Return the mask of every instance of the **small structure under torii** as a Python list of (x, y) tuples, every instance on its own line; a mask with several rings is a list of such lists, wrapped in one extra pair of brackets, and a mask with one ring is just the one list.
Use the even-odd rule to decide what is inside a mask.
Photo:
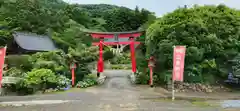
[(101, 73), (102, 73), (104, 69), (103, 51), (103, 46), (106, 45), (106, 46), (113, 45), (130, 45), (131, 56), (132, 66), (132, 72), (135, 73), (136, 73), (136, 68), (135, 51), (135, 46), (140, 44), (140, 42), (135, 41), (135, 38), (140, 37), (143, 31), (133, 31), (129, 32), (87, 32), (90, 33), (93, 39), (98, 39), (99, 42), (93, 42), (93, 46), (94, 45), (99, 47), (99, 58), (97, 66), (97, 73), (99, 78), (100, 74)]

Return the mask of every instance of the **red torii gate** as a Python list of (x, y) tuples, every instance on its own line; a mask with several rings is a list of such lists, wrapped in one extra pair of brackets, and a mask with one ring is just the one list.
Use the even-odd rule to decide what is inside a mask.
[[(99, 46), (99, 58), (97, 66), (97, 74), (99, 78), (101, 71), (102, 73), (104, 69), (103, 54), (103, 45), (121, 45), (119, 44), (126, 45), (130, 45), (131, 54), (132, 68), (132, 72), (135, 73), (136, 71), (136, 67), (135, 50), (135, 46), (136, 44), (140, 44), (140, 42), (135, 41), (135, 38), (139, 37), (143, 31), (133, 31), (129, 32), (89, 32), (94, 39), (99, 39), (99, 42), (93, 42), (93, 44), (91, 45)], [(105, 39), (112, 39), (116, 40), (113, 42), (108, 42), (103, 40)], [(119, 41), (119, 38), (128, 38), (128, 40), (126, 41)]]

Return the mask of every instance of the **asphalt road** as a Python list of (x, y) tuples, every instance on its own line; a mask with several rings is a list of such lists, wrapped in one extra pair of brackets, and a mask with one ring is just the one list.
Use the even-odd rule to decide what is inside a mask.
[[(2, 105), (0, 107), (0, 111), (223, 111), (223, 110), (215, 107), (211, 107), (193, 106), (190, 102), (182, 101), (175, 101), (175, 102), (163, 100), (154, 100), (149, 98), (156, 98), (162, 95), (152, 92), (151, 88), (143, 87), (137, 87), (131, 84), (127, 76), (131, 71), (104, 71), (107, 78), (103, 85), (82, 90), (64, 93), (56, 94), (39, 95), (19, 97), (0, 97), (0, 101)], [(22, 103), (5, 103), (12, 101), (22, 101)], [(5, 106), (5, 104), (11, 104), (15, 106)]]

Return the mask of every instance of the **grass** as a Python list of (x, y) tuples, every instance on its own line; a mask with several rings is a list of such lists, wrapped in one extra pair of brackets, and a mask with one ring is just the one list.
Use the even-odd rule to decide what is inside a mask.
[(214, 106), (210, 104), (205, 101), (195, 101), (191, 102), (192, 105), (200, 107), (212, 107)]
[(89, 74), (88, 76), (92, 77), (97, 78), (97, 74)]
[(115, 64), (111, 65), (111, 69), (116, 69), (114, 70), (121, 69), (131, 69), (131, 66), (126, 65), (122, 65)]
[(49, 94), (60, 94), (72, 92), (84, 91), (83, 88), (71, 88), (68, 90), (57, 91), (51, 92), (39, 93), (33, 94), (36, 95)]
[[(65, 93), (73, 92), (84, 91), (84, 89), (82, 88), (70, 88), (69, 90), (63, 91), (59, 91), (55, 92), (55, 94), (58, 93), (58, 94)], [(53, 93), (54, 93), (54, 92), (53, 91)]]

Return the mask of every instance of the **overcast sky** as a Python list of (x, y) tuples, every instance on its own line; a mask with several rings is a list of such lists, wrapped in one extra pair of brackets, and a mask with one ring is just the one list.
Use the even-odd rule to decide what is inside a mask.
[(69, 3), (89, 4), (112, 4), (120, 6), (124, 6), (133, 9), (137, 6), (140, 8), (144, 8), (156, 13), (157, 16), (161, 16), (165, 14), (174, 10), (180, 6), (189, 5), (197, 4), (201, 5), (208, 4), (218, 4), (222, 3), (230, 7), (240, 9), (240, 0), (63, 0)]

